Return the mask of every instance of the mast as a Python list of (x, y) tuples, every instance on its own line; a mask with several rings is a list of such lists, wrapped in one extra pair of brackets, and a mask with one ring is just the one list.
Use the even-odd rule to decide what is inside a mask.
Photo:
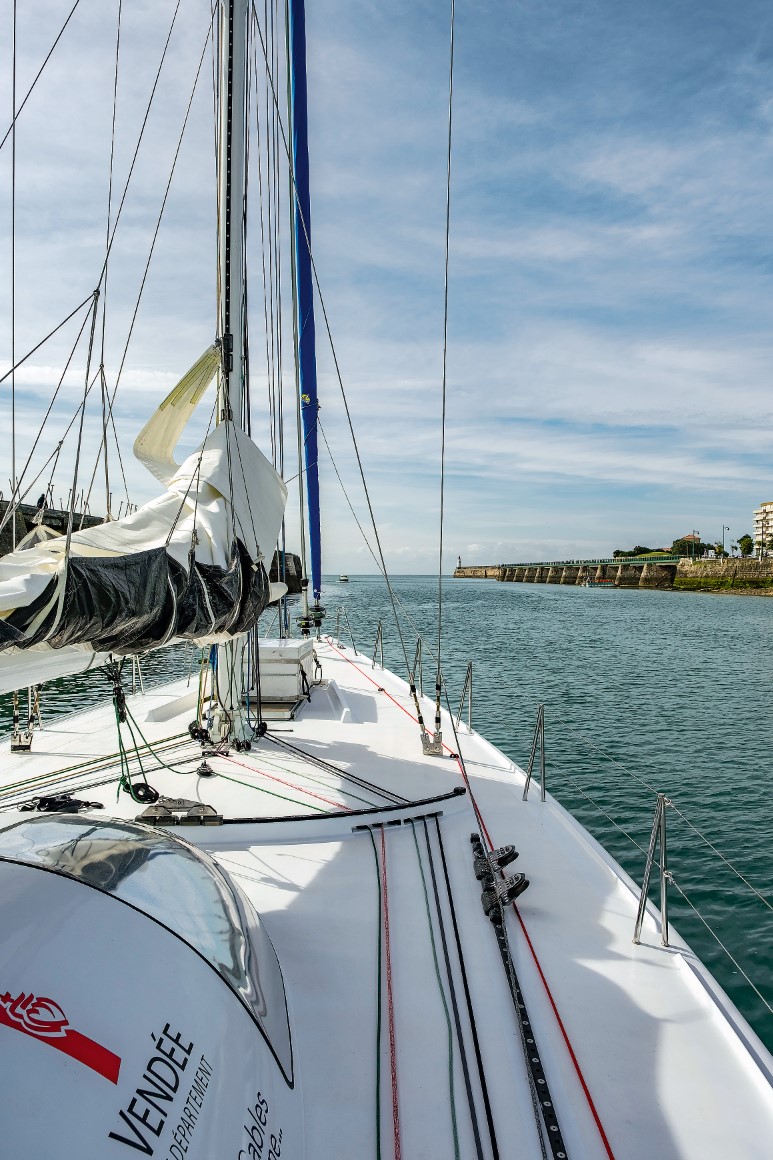
[(222, 344), (222, 371), (219, 387), (218, 422), (229, 418), (241, 429), (245, 428), (244, 403), (245, 395), (244, 384), (246, 349), (245, 268), (247, 49), (248, 0), (220, 0), (219, 140), (218, 167), (218, 336)]
[(311, 242), (306, 64), (305, 13), (304, 0), (289, 0), (290, 95), (292, 134), (292, 157), (294, 180), (293, 215), (296, 306), (298, 323), (297, 344), (297, 360), (304, 449), (312, 591), (314, 602), (318, 607), (321, 593), (321, 542), (317, 435), (318, 406)]
[[(218, 423), (232, 421), (238, 429), (246, 428), (245, 401), (246, 335), (246, 179), (247, 97), (247, 37), (249, 0), (220, 0), (219, 57), (218, 225), (218, 335), (221, 345), (221, 372), (218, 384)], [(240, 638), (217, 647), (217, 672), (216, 685), (219, 708), (212, 725), (223, 740), (246, 741), (252, 736), (244, 701), (245, 638)]]

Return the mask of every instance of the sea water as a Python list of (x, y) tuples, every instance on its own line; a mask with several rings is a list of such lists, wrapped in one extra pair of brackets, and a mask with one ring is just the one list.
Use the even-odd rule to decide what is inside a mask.
[[(773, 1043), (773, 937), (773, 714), (771, 710), (771, 642), (773, 638), (773, 598), (632, 590), (449, 579), (443, 581), (441, 665), (451, 707), (456, 713), (468, 663), (472, 661), (473, 727), (521, 765), (527, 763), (539, 704), (544, 705), (548, 788), (614, 856), (636, 881), (641, 882), (658, 791), (674, 802), (667, 812), (669, 868), (680, 891), (670, 888), (670, 919), (707, 965), (768, 1046)], [(379, 577), (351, 576), (349, 583), (327, 580), (323, 596), (328, 612), (325, 626), (371, 663), (378, 624), (382, 623), (385, 664), (401, 676), (414, 661), (418, 633), (422, 634), (425, 690), (434, 690), (439, 582), (431, 577), (394, 577), (392, 586), (400, 633), (385, 584)], [(90, 705), (111, 693), (104, 670), (46, 685), (41, 706), (44, 722)], [(198, 653), (186, 647), (157, 652), (142, 662), (147, 684), (198, 671)], [(10, 701), (0, 697), (0, 729), (10, 727)], [(275, 632), (270, 611), (262, 619), (262, 631)], [(124, 685), (131, 686), (131, 665), (126, 663)], [(746, 973), (762, 995), (757, 995), (741, 973)], [(655, 872), (651, 896), (657, 901)]]
[[(673, 887), (669, 891), (670, 919), (707, 965), (768, 1046), (773, 1050), (773, 1015), (745, 979), (739, 965), (773, 1006), (773, 707), (771, 703), (773, 598), (443, 579), (441, 663), (452, 711), (457, 712), (469, 660), (473, 662), (473, 727), (522, 766), (528, 762), (539, 704), (545, 705), (546, 786), (613, 855), (638, 883), (642, 880), (658, 792), (668, 794), (667, 839), (669, 868), (688, 902)], [(405, 676), (404, 650), (413, 665), (418, 630), (424, 639), (424, 689), (433, 693), (435, 676), (428, 650), (437, 651), (438, 578), (398, 577), (393, 580), (395, 603), (404, 623), (401, 645), (388, 595), (380, 578), (351, 576), (349, 583), (331, 582), (325, 595), (328, 628), (335, 631), (337, 607), (340, 637), (351, 648), (349, 626), (358, 650), (372, 660), (378, 620), (382, 620), (385, 664)], [(758, 896), (723, 860), (742, 872)], [(658, 903), (656, 870), (650, 895)]]

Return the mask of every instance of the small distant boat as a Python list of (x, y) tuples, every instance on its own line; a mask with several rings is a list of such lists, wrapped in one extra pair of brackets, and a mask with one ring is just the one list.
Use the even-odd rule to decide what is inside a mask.
[(583, 586), (592, 588), (596, 587), (603, 588), (615, 588), (615, 579), (592, 579), (588, 578), (583, 582)]
[(340, 574), (339, 577), (339, 582), (349, 582), (349, 578), (348, 575), (344, 574)]

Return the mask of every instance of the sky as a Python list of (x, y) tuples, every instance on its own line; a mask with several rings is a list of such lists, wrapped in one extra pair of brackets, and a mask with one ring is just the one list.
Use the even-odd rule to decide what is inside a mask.
[[(457, 0), (449, 280), (444, 565), (602, 556), (637, 543), (658, 548), (695, 529), (712, 542), (752, 531), (752, 509), (773, 496), (773, 60), (770, 7), (755, 0), (727, 3), (498, 2)], [(438, 564), (446, 151), (450, 6), (435, 2), (307, 0), (313, 248), (327, 313), (388, 566), (394, 572), (433, 572)], [(28, 350), (94, 289), (104, 255), (117, 3), (82, 0), (17, 125), (16, 356)], [(131, 443), (152, 409), (214, 337), (214, 237), (211, 63), (205, 57), (115, 404), (124, 469), (132, 502), (151, 499), (155, 482), (132, 460)], [(113, 384), (209, 20), (209, 0), (183, 0), (110, 257), (104, 362)], [(176, 0), (124, 0), (113, 184), (122, 189)], [(17, 372), (17, 460), (24, 461), (81, 320), (82, 313)], [(323, 570), (353, 574), (376, 570), (322, 442)], [(349, 497), (366, 531), (368, 519), (323, 320), (316, 311), (322, 427)], [(17, 88), (25, 93), (73, 0), (19, 6)], [(268, 451), (260, 236), (255, 213), (250, 234), (252, 389), (256, 439)], [(10, 140), (0, 152), (0, 374), (10, 365)], [(33, 470), (51, 453), (83, 390), (82, 357), (38, 444)], [(0, 136), (10, 121), (10, 1), (1, 0)], [(66, 496), (73, 475), (66, 443), (56, 467), (54, 494)], [(87, 471), (92, 472), (100, 421), (96, 407), (86, 414)], [(2, 427), (11, 430), (8, 381), (0, 386)], [(11, 451), (5, 439), (0, 488), (8, 495)], [(288, 539), (297, 543), (296, 497), (290, 496)], [(123, 497), (119, 468), (113, 464), (114, 512)], [(288, 398), (293, 368), (284, 357)]]

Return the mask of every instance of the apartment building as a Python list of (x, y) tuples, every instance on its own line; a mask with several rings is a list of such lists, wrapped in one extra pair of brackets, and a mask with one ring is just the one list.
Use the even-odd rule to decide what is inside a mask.
[(755, 554), (760, 556), (773, 555), (773, 548), (767, 547), (773, 536), (773, 501), (764, 501), (754, 513), (754, 531), (753, 536), (755, 547)]

